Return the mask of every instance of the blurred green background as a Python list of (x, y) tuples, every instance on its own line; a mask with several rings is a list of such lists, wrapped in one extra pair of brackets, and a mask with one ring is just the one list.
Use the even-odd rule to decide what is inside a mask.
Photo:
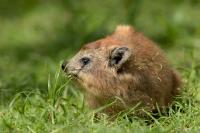
[[(166, 51), (167, 55), (175, 66), (179, 68), (190, 65), (193, 61), (185, 53), (195, 50), (197, 51), (195, 56), (198, 56), (198, 52), (200, 49), (200, 0), (156, 0), (152, 1), (148, 0), (102, 0), (100, 1), (88, 0), (7, 0), (0, 0), (0, 92), (1, 104), (7, 104), (16, 93), (23, 91), (29, 91), (37, 89), (45, 94), (47, 90), (48, 74), (54, 74), (63, 60), (73, 55), (85, 43), (104, 37), (113, 31), (118, 24), (129, 24), (134, 26), (136, 30), (142, 32), (147, 36), (155, 41)], [(180, 62), (176, 62), (179, 58)]]

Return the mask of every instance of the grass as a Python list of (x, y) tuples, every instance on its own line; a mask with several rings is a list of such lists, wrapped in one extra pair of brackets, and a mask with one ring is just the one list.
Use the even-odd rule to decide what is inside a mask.
[[(114, 1), (104, 0), (100, 3), (89, 0), (85, 0), (84, 4), (68, 0), (61, 1), (47, 2), (28, 0), (19, 0), (12, 5), (8, 2), (4, 1), (0, 1), (5, 3), (0, 4), (0, 9), (4, 9), (0, 12), (0, 97), (0, 132), (7, 133), (13, 132), (48, 133), (57, 133), (68, 132), (72, 133), (83, 132), (102, 132), (106, 133), (137, 132), (146, 132), (150, 133), (165, 132), (200, 132), (200, 58), (199, 54), (200, 48), (200, 22), (199, 11), (200, 3), (195, 0), (172, 1), (166, 0), (153, 2), (146, 0), (140, 0), (132, 7), (129, 0), (124, 3), (118, 0)], [(173, 67), (177, 69), (180, 73), (184, 82), (181, 95), (174, 100), (174, 108), (169, 108), (169, 115), (162, 115), (158, 118), (149, 114), (149, 118), (143, 118), (133, 117), (131, 121), (127, 118), (125, 114), (118, 116), (115, 121), (108, 121), (106, 115), (102, 115), (102, 117), (97, 123), (93, 115), (100, 110), (92, 110), (85, 106), (83, 92), (78, 89), (63, 73), (60, 69), (60, 65), (63, 60), (71, 56), (86, 42), (93, 41), (113, 31), (116, 25), (122, 23), (129, 23), (135, 26), (135, 28), (159, 43), (165, 52)], [(28, 5), (30, 1), (33, 5)]]

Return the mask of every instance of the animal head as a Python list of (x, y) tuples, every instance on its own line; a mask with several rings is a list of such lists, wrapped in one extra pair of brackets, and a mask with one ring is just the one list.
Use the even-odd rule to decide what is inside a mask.
[[(114, 88), (114, 87), (118, 86), (117, 88), (122, 89), (126, 87), (122, 85), (127, 85), (127, 81), (128, 83), (131, 76), (127, 71), (128, 63), (132, 60), (133, 54), (133, 50), (126, 45), (124, 40), (126, 40), (126, 33), (124, 36), (124, 32), (121, 36), (122, 31), (118, 35), (119, 29), (117, 29), (113, 35), (108, 37), (88, 44), (82, 47), (82, 49), (73, 57), (68, 61), (66, 61), (62, 64), (62, 68), (67, 74), (72, 76), (80, 82), (86, 89), (88, 91), (96, 95), (101, 94), (105, 95), (110, 95), (111, 93), (116, 94), (116, 88)], [(111, 91), (110, 94), (109, 94), (109, 90)]]

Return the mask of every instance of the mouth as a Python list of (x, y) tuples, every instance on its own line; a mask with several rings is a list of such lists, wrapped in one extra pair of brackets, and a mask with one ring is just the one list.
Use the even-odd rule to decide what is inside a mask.
[(79, 78), (79, 74), (81, 70), (79, 69), (75, 69), (77, 70), (73, 70), (66, 72), (67, 74), (68, 79), (69, 78), (73, 78), (78, 79)]
[(81, 70), (80, 68), (73, 68), (68, 66), (68, 68), (65, 64), (65, 67), (63, 64), (62, 69), (64, 73), (65, 73), (67, 78), (72, 79), (78, 79), (79, 78), (79, 74)]
[(83, 80), (81, 77), (80, 78), (78, 72), (77, 74), (67, 74), (67, 78), (71, 80), (76, 81), (80, 83), (84, 81)]

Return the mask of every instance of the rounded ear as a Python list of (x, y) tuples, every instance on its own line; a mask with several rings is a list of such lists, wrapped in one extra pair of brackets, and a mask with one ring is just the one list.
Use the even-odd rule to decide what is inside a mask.
[(109, 65), (112, 66), (116, 67), (117, 68), (121, 68), (122, 65), (128, 60), (131, 55), (131, 50), (129, 48), (125, 47), (117, 47), (119, 48), (114, 48), (111, 52), (111, 54), (109, 60)]

